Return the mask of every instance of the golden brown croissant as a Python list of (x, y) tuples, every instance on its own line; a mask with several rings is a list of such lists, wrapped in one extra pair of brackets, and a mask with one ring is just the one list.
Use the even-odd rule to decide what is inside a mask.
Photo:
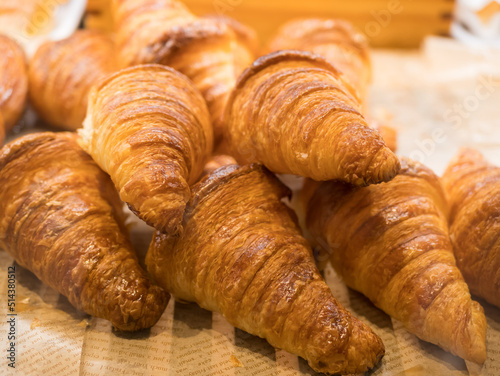
[(189, 77), (200, 91), (207, 102), (214, 127), (216, 140), (220, 139), (222, 132), (221, 120), (228, 94), (234, 86), (236, 80), (234, 72), (232, 45), (235, 40), (234, 34), (225, 23), (196, 17), (180, 2), (174, 0), (113, 0), (112, 7), (117, 37), (117, 44), (123, 66), (129, 66), (148, 63), (156, 63), (170, 66)]
[(234, 33), (236, 38), (235, 43), (233, 43), (233, 52), (235, 76), (236, 78), (240, 76), (242, 72), (252, 64), (259, 54), (259, 42), (257, 34), (255, 30), (246, 25), (239, 22), (235, 19), (224, 15), (209, 15), (205, 18), (213, 19), (217, 22), (221, 22), (227, 25)]
[(0, 113), (0, 147), (2, 146), (5, 140), (5, 131), (3, 118), (1, 112)]
[(226, 155), (218, 155), (214, 156), (206, 163), (202, 176), (203, 177), (210, 174), (214, 171), (223, 166), (237, 164), (237, 162), (233, 157)]
[(170, 233), (179, 231), (185, 206), (190, 197), (189, 185), (195, 182), (202, 172), (213, 146), (213, 136), (207, 107), (201, 95), (187, 78), (173, 69), (159, 65), (145, 65), (122, 70), (106, 79), (93, 89), (89, 97), (88, 115), (80, 132), (82, 145), (104, 171), (110, 175), (120, 194), (121, 199), (143, 220), (160, 231)]
[(359, 111), (360, 105), (355, 93), (339, 72), (318, 55), (296, 51), (280, 51), (259, 58), (240, 78), (228, 101), (225, 116), (225, 140), (238, 162), (260, 162), (274, 172), (294, 174), (318, 180), (338, 179), (360, 185), (364, 185), (388, 181), (396, 175), (400, 167), (399, 160), (386, 145), (378, 133), (369, 127)]
[(283, 25), (270, 43), (268, 52), (291, 49), (309, 51), (325, 57), (329, 62), (346, 75), (349, 81), (358, 92), (361, 99), (365, 98), (368, 85), (372, 74), (368, 43), (364, 35), (349, 22), (341, 19), (323, 19), (312, 18), (293, 20)]
[(434, 173), (420, 164), (409, 160), (402, 160), (402, 171), (390, 183), (360, 188), (339, 182), (307, 183), (305, 191), (306, 213), (306, 222), (313, 239), (330, 253), (332, 264), (348, 286), (366, 295), (376, 306), (403, 323), (406, 328), (417, 336), (467, 360), (482, 363), (486, 357), (485, 339), (486, 331), (486, 321), (482, 307), (472, 300), (467, 286), (456, 264), (448, 234), (447, 215), (448, 208), (442, 188)]
[(13, 128), (20, 118), (25, 108), (27, 94), (28, 82), (26, 63), (24, 52), (16, 42), (6, 36), (0, 35), (0, 113), (3, 118), (3, 120), (6, 133)]
[(231, 165), (216, 170), (192, 188), (193, 196), (187, 208), (184, 220), (185, 231), (182, 237), (155, 234), (146, 258), (147, 268), (157, 280), (178, 299), (197, 302), (203, 308), (222, 313), (231, 324), (248, 332), (266, 339), (274, 346), (302, 356), (315, 370), (326, 373), (349, 372), (363, 372), (374, 366), (384, 354), (384, 347), (379, 337), (342, 307), (334, 298), (315, 265), (311, 249), (300, 233), (295, 214), (280, 200), (291, 193), (274, 175), (258, 164), (242, 167)]
[[(270, 44), (269, 52), (280, 50), (291, 49), (309, 51), (322, 56), (345, 75), (347, 79), (357, 91), (362, 103), (365, 104), (368, 86), (371, 80), (372, 72), (368, 43), (364, 35), (360, 32), (348, 21), (339, 19), (302, 19), (291, 21), (282, 26)], [(373, 128), (378, 130), (389, 148), (395, 152), (397, 146), (396, 133), (394, 129), (385, 125), (381, 126), (371, 119), (368, 124)]]
[(117, 70), (117, 64), (115, 60), (113, 42), (109, 36), (95, 31), (81, 30), (64, 40), (55, 42), (51, 41), (47, 42), (40, 47), (32, 59), (29, 70), (30, 88), (30, 100), (40, 117), (47, 123), (64, 129), (75, 130), (81, 127), (86, 113), (88, 101), (88, 94), (92, 86), (111, 73)]
[(450, 234), (458, 266), (462, 272), (472, 292), (500, 308), (500, 219), (500, 168), (489, 164), (479, 152), (469, 149), (463, 149), (455, 159), (451, 162), (442, 179), (443, 184), (451, 205), (450, 224)]
[(38, 133), (20, 138), (5, 146), (0, 152), (0, 231), (0, 247), (6, 251), (22, 266), (30, 270), (43, 282), (67, 297), (75, 307), (89, 314), (110, 320), (116, 328), (126, 331), (137, 330), (153, 326), (161, 316), (168, 302), (169, 295), (149, 280), (144, 270), (140, 267), (131, 244), (126, 235), (122, 205), (109, 178), (78, 145), (74, 134), (64, 133)]

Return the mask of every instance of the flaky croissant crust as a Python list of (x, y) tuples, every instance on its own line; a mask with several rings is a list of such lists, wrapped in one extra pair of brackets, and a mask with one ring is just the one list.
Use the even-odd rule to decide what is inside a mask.
[(470, 149), (463, 149), (454, 159), (447, 168), (442, 179), (451, 206), (450, 221), (450, 233), (458, 266), (462, 272), (472, 292), (500, 308), (500, 220), (500, 168), (491, 164), (477, 151)]
[(64, 129), (75, 130), (81, 127), (87, 111), (88, 95), (92, 86), (98, 84), (100, 80), (119, 69), (114, 50), (114, 43), (110, 36), (99, 32), (87, 30), (79, 30), (67, 39), (47, 42), (38, 49), (30, 64), (29, 71), (30, 100), (39, 115), (46, 123)]
[(293, 51), (280, 51), (260, 58), (242, 74), (228, 101), (225, 114), (225, 140), (238, 161), (262, 163), (273, 172), (294, 174), (318, 180), (339, 179), (360, 185), (364, 185), (388, 181), (396, 175), (400, 167), (399, 160), (386, 145), (378, 133), (369, 127), (361, 114), (356, 92), (337, 70), (322, 57), (307, 52)]
[(74, 134), (64, 133), (38, 133), (20, 138), (5, 146), (0, 152), (0, 233), (0, 247), (6, 251), (22, 266), (30, 270), (43, 282), (67, 297), (75, 307), (89, 314), (110, 320), (116, 328), (126, 331), (148, 328), (154, 325), (160, 317), (170, 296), (157, 286), (152, 284), (138, 262), (132, 246), (127, 237), (121, 203), (109, 178), (78, 145)]
[(260, 165), (243, 166), (229, 165), (217, 169), (192, 188), (192, 196), (184, 217), (184, 232), (182, 237), (155, 234), (146, 258), (148, 269), (160, 284), (172, 292), (178, 299), (197, 302), (201, 307), (222, 313), (231, 324), (255, 335), (265, 338), (273, 345), (304, 357), (315, 370), (326, 373), (349, 372), (362, 372), (374, 366), (384, 354), (383, 343), (372, 331), (349, 313), (335, 300), (315, 265), (311, 250), (300, 232), (295, 214), (280, 200), (291, 193), (274, 175)]
[(340, 19), (307, 18), (303, 19), (292, 20), (281, 27), (269, 45), (268, 52), (280, 50), (291, 49), (310, 51), (323, 56), (334, 66), (343, 72), (362, 97), (364, 97), (368, 84), (371, 79), (371, 64), (368, 43), (364, 35), (355, 28), (350, 22)]
[(81, 144), (103, 170), (109, 174), (118, 190), (121, 198), (143, 220), (160, 231), (171, 233), (181, 231), (181, 222), (185, 206), (190, 196), (189, 184), (193, 184), (200, 175), (213, 147), (213, 132), (205, 102), (194, 86), (185, 76), (171, 68), (159, 65), (143, 65), (122, 70), (110, 76), (94, 88), (89, 98), (88, 114), (80, 133), (82, 137)]
[(114, 0), (112, 7), (116, 23), (117, 45), (123, 67), (152, 63), (170, 66), (184, 74), (192, 80), (207, 102), (215, 132), (215, 137), (217, 141), (221, 138), (222, 130), (222, 117), (225, 104), (229, 93), (236, 81), (232, 47), (235, 42), (235, 36), (231, 29), (223, 22), (218, 22), (214, 20), (199, 18), (192, 14), (181, 2), (173, 0), (146, 0), (139, 2), (132, 0)]
[(18, 44), (7, 36), (0, 35), (0, 70), (1, 74), (0, 79), (0, 113), (3, 117), (4, 125), (6, 132), (12, 129), (14, 125), (18, 122), (23, 112), (25, 107), (28, 88), (28, 81), (26, 63), (24, 52)]
[(471, 299), (469, 291), (460, 272), (456, 266), (448, 233), (446, 200), (438, 179), (432, 171), (415, 162), (403, 159), (401, 172), (389, 183), (360, 188), (337, 182), (312, 183), (314, 189), (306, 188), (306, 220), (309, 231), (319, 246), (327, 249), (331, 254), (331, 262), (348, 286), (363, 293), (377, 306), (393, 317), (401, 321), (410, 332), (465, 359), (480, 363), (484, 362), (486, 355), (485, 341), (486, 323), (482, 307)]

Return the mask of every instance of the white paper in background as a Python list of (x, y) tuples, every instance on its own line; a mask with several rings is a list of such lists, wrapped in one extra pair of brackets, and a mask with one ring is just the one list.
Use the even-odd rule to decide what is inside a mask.
[(477, 46), (487, 46), (500, 48), (500, 0), (456, 0), (455, 13), (455, 20), (452, 24), (451, 31), (452, 36), (472, 47)]
[(87, 0), (0, 0), (0, 33), (8, 35), (17, 41), (24, 49), (29, 58), (33, 55), (41, 44), (48, 40), (59, 40), (69, 37), (79, 26), (85, 10)]

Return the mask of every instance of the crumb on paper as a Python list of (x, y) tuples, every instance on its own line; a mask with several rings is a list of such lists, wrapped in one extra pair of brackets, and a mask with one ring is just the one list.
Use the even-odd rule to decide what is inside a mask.
[(88, 319), (84, 319), (76, 326), (81, 327), (88, 327), (89, 325), (89, 321)]
[(30, 326), (31, 331), (32, 330), (36, 328), (37, 327), (42, 326), (42, 321), (37, 318), (34, 318)]
[(16, 303), (16, 312), (18, 313), (30, 310), (32, 308), (30, 303), (31, 299), (30, 297), (20, 297)]
[(243, 367), (243, 365), (239, 359), (234, 355), (231, 355), (230, 358), (230, 360), (234, 367)]

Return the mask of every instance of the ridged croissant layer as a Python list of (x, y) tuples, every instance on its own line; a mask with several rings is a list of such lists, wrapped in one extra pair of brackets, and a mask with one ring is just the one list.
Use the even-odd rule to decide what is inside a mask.
[(367, 185), (391, 180), (400, 169), (399, 160), (386, 145), (378, 133), (369, 127), (360, 112), (360, 105), (355, 92), (339, 72), (318, 55), (296, 51), (280, 51), (258, 59), (240, 78), (228, 101), (225, 116), (225, 139), (233, 154), (239, 161), (264, 163), (272, 172), (294, 174), (320, 181), (336, 179), (359, 185)]
[(129, 331), (152, 327), (158, 320), (168, 303), (169, 295), (149, 280), (144, 270), (140, 267), (131, 244), (127, 237), (121, 203), (109, 178), (78, 145), (74, 134), (60, 133), (38, 133), (20, 138), (5, 146), (0, 153), (0, 247), (6, 251), (22, 266), (33, 272), (41, 281), (66, 296), (75, 307), (89, 314), (109, 320), (117, 329)]
[(379, 337), (342, 307), (334, 298), (315, 265), (311, 249), (300, 233), (295, 214), (280, 200), (291, 193), (269, 171), (259, 165), (244, 166), (230, 165), (217, 169), (192, 188), (193, 195), (186, 210), (183, 236), (177, 237), (155, 233), (146, 260), (147, 267), (157, 281), (178, 299), (197, 302), (203, 308), (222, 313), (231, 324), (252, 334), (265, 338), (274, 346), (302, 356), (316, 371), (328, 373), (346, 373), (363, 372), (373, 367), (384, 354), (384, 347)]
[(337, 182), (309, 183), (305, 190), (307, 206), (306, 222), (312, 237), (331, 254), (331, 262), (348, 286), (363, 293), (377, 306), (393, 317), (401, 321), (408, 330), (419, 337), (467, 360), (483, 363), (486, 358), (485, 338), (486, 322), (482, 307), (472, 300), (467, 286), (456, 264), (448, 233), (447, 216), (448, 209), (444, 194), (437, 178), (430, 170), (419, 164), (408, 160), (402, 160), (402, 171), (389, 183), (360, 188)]
[(25, 108), (28, 88), (28, 79), (25, 56), (23, 50), (15, 41), (4, 35), (0, 35), (0, 114), (3, 119), (3, 125), (6, 132), (10, 131), (19, 120)]
[(122, 201), (126, 202), (134, 213), (157, 230), (170, 233), (179, 232), (186, 202), (190, 199), (189, 184), (193, 184), (200, 175), (213, 147), (213, 133), (205, 102), (194, 86), (185, 76), (170, 68), (159, 65), (144, 65), (122, 70), (104, 80), (101, 84), (94, 88), (90, 95), (88, 113), (83, 128), (80, 132), (82, 145), (104, 171), (110, 175), (118, 190)]
[(235, 41), (235, 35), (225, 23), (210, 19), (197, 18), (181, 2), (173, 0), (113, 0), (112, 5), (117, 37), (117, 45), (123, 67), (141, 64), (156, 63), (170, 66), (189, 77), (207, 101), (215, 131), (215, 137), (218, 141), (222, 133), (222, 117), (227, 97), (236, 82), (233, 52), (232, 48)]
[(346, 75), (346, 77), (359, 94), (360, 98), (365, 98), (366, 90), (371, 78), (371, 65), (367, 40), (350, 22), (340, 19), (324, 19), (310, 18), (290, 21), (282, 26), (269, 45), (269, 52), (281, 50), (298, 50), (309, 51), (322, 56), (329, 62)]
[(450, 223), (450, 233), (458, 266), (463, 274), (472, 292), (485, 299), (492, 304), (500, 307), (500, 168), (488, 163), (479, 152), (469, 149), (463, 149), (449, 165), (443, 176), (442, 181), (451, 206)]
[(64, 129), (75, 130), (81, 127), (86, 114), (90, 89), (102, 79), (117, 70), (118, 66), (114, 51), (114, 44), (112, 39), (104, 33), (86, 30), (79, 30), (67, 39), (47, 42), (38, 49), (30, 64), (29, 73), (30, 99), (38, 114), (46, 123)]

